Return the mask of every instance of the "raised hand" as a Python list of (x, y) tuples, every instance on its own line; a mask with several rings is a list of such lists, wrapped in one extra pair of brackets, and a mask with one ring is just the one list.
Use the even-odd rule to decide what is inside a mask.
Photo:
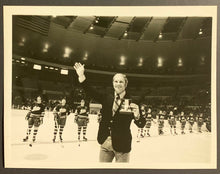
[(84, 74), (85, 68), (84, 67), (84, 63), (83, 65), (80, 63), (76, 62), (74, 66), (74, 70), (75, 69), (78, 76), (79, 80), (80, 83), (84, 81), (86, 79)]
[(75, 69), (78, 76), (80, 77), (84, 75), (84, 71), (85, 71), (84, 67), (85, 66), (80, 63), (76, 62), (74, 66), (74, 70)]

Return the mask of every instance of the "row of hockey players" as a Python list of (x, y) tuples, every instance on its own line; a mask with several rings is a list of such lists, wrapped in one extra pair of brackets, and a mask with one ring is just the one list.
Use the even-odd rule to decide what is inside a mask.
[[(33, 130), (33, 136), (31, 141), (29, 145), (30, 147), (36, 140), (36, 136), (39, 128), (42, 123), (43, 125), (43, 119), (45, 111), (45, 107), (42, 103), (42, 99), (41, 96), (38, 96), (36, 101), (30, 108), (30, 109), (25, 118), (28, 122), (28, 126), (26, 134), (26, 136), (23, 140), (24, 142), (28, 141), (31, 134), (32, 128)], [(64, 97), (61, 101), (61, 103), (56, 106), (55, 107), (53, 111), (54, 117), (55, 126), (54, 129), (54, 136), (52, 140), (54, 143), (56, 140), (57, 134), (59, 134), (59, 141), (62, 142), (63, 140), (62, 136), (64, 128), (66, 124), (66, 120), (67, 118), (70, 114), (70, 108), (68, 104), (66, 104), (66, 100)], [(78, 126), (78, 139), (80, 142), (81, 130), (83, 131), (83, 140), (85, 141), (87, 140), (86, 136), (87, 124), (89, 121), (88, 113), (89, 113), (88, 107), (85, 104), (85, 100), (81, 100), (80, 106), (77, 107), (75, 111), (75, 119), (74, 119)]]
[[(173, 108), (175, 109), (169, 111), (161, 110), (159, 112), (156, 116), (156, 118), (158, 126), (158, 134), (163, 136), (164, 132), (163, 130), (164, 126), (165, 118), (167, 118), (170, 128), (170, 133), (174, 135), (177, 135), (176, 128), (177, 121), (179, 121), (181, 125), (181, 134), (185, 134), (185, 128), (187, 121), (189, 124), (189, 130), (191, 134), (193, 132), (192, 128), (195, 123), (197, 123), (197, 129), (201, 134), (201, 128), (204, 123), (206, 123), (206, 127), (209, 132), (211, 132), (211, 118), (210, 114), (209, 114), (205, 116), (203, 112), (201, 112), (198, 114), (194, 114), (191, 110), (188, 114), (183, 111), (180, 111), (180, 113), (177, 112), (177, 108)], [(142, 115), (144, 116), (146, 120), (146, 124), (144, 128), (142, 128), (138, 129), (138, 138), (141, 137), (150, 136), (150, 130), (152, 122), (156, 124), (156, 123), (153, 119), (152, 113), (152, 109), (151, 108), (144, 105), (142, 105), (141, 108)]]
[[(180, 114), (177, 114), (176, 109), (172, 110), (168, 113), (164, 110), (160, 110), (157, 116), (158, 130), (158, 134), (161, 135), (163, 134), (164, 122), (166, 115), (170, 126), (171, 133), (177, 134), (176, 129), (177, 115), (181, 124), (182, 134), (184, 134), (185, 127), (187, 121), (190, 125), (190, 132), (192, 132), (192, 128), (193, 124), (197, 121), (198, 131), (201, 132), (201, 127), (205, 120), (207, 129), (211, 132), (211, 118), (210, 116), (205, 119), (203, 113), (198, 114), (197, 119), (196, 118), (191, 111), (189, 115), (184, 114), (183, 110)], [(42, 98), (38, 95), (36, 102), (31, 106), (29, 111), (25, 118), (28, 122), (28, 128), (26, 133), (26, 137), (22, 140), (25, 142), (28, 141), (31, 134), (33, 128), (33, 136), (30, 145), (32, 147), (32, 143), (36, 141), (36, 137), (38, 130), (39, 126), (43, 123), (44, 112), (45, 110), (45, 106), (42, 102)], [(65, 126), (67, 117), (70, 113), (70, 108), (66, 102), (65, 97), (53, 110), (55, 126), (54, 129), (54, 136), (52, 141), (55, 142), (56, 140), (57, 134), (59, 134), (59, 142), (63, 140), (62, 138), (63, 130)], [(76, 108), (75, 113), (75, 121), (78, 126), (78, 140), (80, 140), (81, 132), (82, 130), (83, 134), (83, 140), (85, 141), (87, 140), (86, 135), (87, 126), (89, 119), (88, 115), (89, 111), (88, 107), (85, 104), (85, 100), (81, 100), (81, 105)], [(143, 116), (146, 120), (145, 128), (139, 129), (139, 136), (144, 137), (145, 135), (150, 136), (149, 132), (151, 127), (151, 122), (154, 122), (152, 115), (152, 109), (142, 104), (141, 111)], [(99, 113), (99, 119), (101, 119), (101, 115)]]

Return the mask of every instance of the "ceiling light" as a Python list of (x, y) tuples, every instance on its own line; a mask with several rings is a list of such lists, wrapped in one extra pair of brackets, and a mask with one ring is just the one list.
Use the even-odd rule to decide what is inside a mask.
[(20, 42), (17, 44), (20, 46), (24, 46), (24, 44), (26, 40), (26, 38), (24, 37), (22, 37)]
[(163, 65), (163, 58), (162, 57), (158, 57), (157, 67), (162, 67)]
[(68, 47), (65, 47), (64, 49), (64, 53), (63, 57), (66, 58), (68, 58), (70, 55), (72, 51), (73, 50)]
[(21, 60), (25, 60), (25, 58), (23, 57), (21, 57)]
[(65, 47), (65, 53), (70, 54), (72, 51), (73, 50), (68, 47)]
[(55, 68), (55, 70), (58, 70), (58, 68)]
[(55, 68), (53, 67), (49, 67), (49, 69), (53, 70)]
[(40, 70), (41, 70), (41, 65), (34, 64), (33, 69)]
[(44, 47), (43, 52), (48, 52), (48, 49), (45, 49)]
[(200, 29), (199, 34), (200, 35), (204, 34), (203, 33), (202, 29)]
[(20, 62), (23, 64), (25, 64), (25, 62), (23, 61)]
[(65, 58), (69, 58), (69, 54), (64, 54), (63, 57)]
[(200, 65), (204, 65), (205, 63), (205, 57), (203, 55), (201, 58)]
[(143, 58), (142, 57), (139, 59), (138, 66), (142, 66), (143, 64)]
[(23, 36), (21, 41), (24, 43), (26, 40), (25, 36), (24, 38)]
[(61, 69), (60, 73), (64, 75), (68, 75), (68, 70), (62, 69)]
[(85, 56), (86, 57), (88, 57), (88, 53), (86, 51)]
[(23, 42), (19, 42), (18, 46), (19, 45), (20, 46), (24, 46), (24, 43)]
[(48, 52), (49, 44), (47, 43), (45, 43), (43, 50), (43, 52)]
[(91, 30), (94, 29), (93, 25), (91, 25), (90, 28)]
[(124, 36), (127, 36), (128, 35), (127, 31), (125, 31)]
[(45, 66), (45, 69), (48, 69), (48, 66)]
[(159, 36), (160, 40), (163, 36), (162, 33), (160, 33)]
[(178, 61), (178, 67), (184, 66), (183, 65), (182, 58), (179, 58)]
[(120, 65), (125, 65), (126, 59), (126, 57), (125, 56), (121, 56), (120, 59)]
[(49, 48), (49, 44), (47, 42), (45, 45), (45, 48)]
[(86, 51), (84, 58), (83, 56), (83, 60), (87, 60), (88, 58), (88, 53)]

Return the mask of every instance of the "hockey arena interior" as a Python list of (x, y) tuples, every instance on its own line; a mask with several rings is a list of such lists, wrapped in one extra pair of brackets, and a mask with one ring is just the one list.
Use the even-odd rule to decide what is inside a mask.
[[(13, 19), (12, 44), (12, 119), (11, 127), (12, 131), (11, 140), (12, 159), (18, 163), (22, 162), (32, 167), (37, 167), (37, 162), (41, 162), (47, 167), (55, 160), (58, 168), (67, 161), (72, 162), (72, 167), (77, 163), (87, 163), (98, 162), (100, 146), (97, 141), (97, 133), (102, 114), (101, 115), (102, 105), (88, 95), (80, 85), (77, 75), (73, 67), (76, 61), (84, 64), (86, 76), (89, 85), (100, 92), (113, 93), (112, 78), (116, 72), (126, 74), (128, 81), (127, 91), (138, 104), (146, 122), (143, 128), (138, 128), (133, 122), (131, 123), (132, 147), (130, 163), (143, 164), (147, 167), (162, 163), (165, 168), (167, 164), (182, 164), (186, 165), (211, 163), (211, 139), (212, 135), (211, 114), (211, 49), (212, 17), (156, 17), (148, 16), (144, 17), (102, 16), (26, 16), (14, 15)], [(40, 102), (42, 106), (41, 118), (37, 121), (33, 120), (32, 127), (28, 125), (33, 105)], [(63, 121), (56, 118), (60, 116), (58, 105), (62, 107), (62, 103), (66, 103), (65, 114), (66, 119), (61, 127), (58, 124)], [(85, 115), (84, 123), (78, 121), (80, 115)], [(34, 129), (38, 123), (38, 130)]]

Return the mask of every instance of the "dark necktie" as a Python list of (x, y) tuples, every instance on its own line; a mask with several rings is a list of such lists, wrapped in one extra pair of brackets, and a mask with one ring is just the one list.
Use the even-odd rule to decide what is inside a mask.
[(114, 100), (112, 111), (114, 117), (115, 113), (119, 107), (120, 105), (119, 100), (120, 102), (120, 98), (119, 94), (117, 94)]

